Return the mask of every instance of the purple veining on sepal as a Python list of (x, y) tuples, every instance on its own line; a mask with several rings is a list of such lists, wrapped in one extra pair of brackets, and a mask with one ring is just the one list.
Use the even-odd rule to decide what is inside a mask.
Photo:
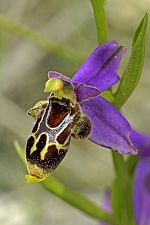
[(101, 92), (109, 88), (119, 80), (119, 77), (117, 73), (117, 70), (119, 66), (119, 63), (125, 51), (125, 50), (122, 46), (118, 46), (118, 43), (114, 41), (111, 41), (99, 46), (95, 49), (95, 50), (86, 60), (81, 66), (72, 79), (73, 83), (83, 83), (89, 86), (92, 86), (96, 88)]
[(129, 124), (126, 119), (122, 116), (120, 112), (115, 109), (111, 104), (101, 97), (99, 95), (98, 97), (92, 98), (88, 100), (81, 103), (81, 107), (82, 107), (84, 113), (90, 118), (92, 125), (92, 131), (90, 136), (89, 139), (95, 143), (114, 150), (117, 151), (122, 154), (137, 154), (137, 150), (132, 143), (129, 137), (130, 137), (131, 128)]

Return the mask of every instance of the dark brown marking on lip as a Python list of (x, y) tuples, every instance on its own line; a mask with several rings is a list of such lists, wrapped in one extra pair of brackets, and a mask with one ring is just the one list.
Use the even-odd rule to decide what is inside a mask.
[(41, 119), (42, 118), (38, 118), (32, 130), (32, 133), (35, 133), (37, 131), (39, 124), (39, 123)]
[(42, 134), (37, 144), (36, 145), (36, 150), (31, 153), (33, 154), (30, 154), (30, 151), (26, 151), (26, 154), (27, 160), (34, 164), (38, 164), (36, 163), (40, 161), (40, 153), (45, 146), (46, 145), (46, 141), (47, 137), (46, 134)]
[(47, 122), (49, 126), (53, 128), (58, 126), (64, 119), (67, 115), (69, 112), (70, 114), (70, 105), (69, 107), (67, 103), (66, 105), (66, 102), (61, 101), (61, 102), (56, 100), (54, 101), (52, 101), (51, 106), (51, 111)]
[(60, 149), (59, 152), (59, 156), (64, 156), (62, 155), (66, 154), (67, 151), (63, 149)]
[(65, 142), (71, 134), (71, 130), (73, 126), (73, 123), (70, 123), (59, 135), (57, 138), (58, 143), (60, 144), (64, 144)]
[[(44, 132), (49, 133), (47, 132), (51, 133), (50, 128), (48, 129), (46, 125), (46, 120), (48, 113), (51, 108), (50, 104), (48, 104), (47, 107), (43, 112), (43, 113), (41, 117), (41, 122), (40, 120), (39, 124), (40, 122), (39, 127), (35, 133), (36, 138), (38, 138), (39, 135), (42, 135), (40, 134)], [(54, 141), (53, 139), (52, 141)]]
[(65, 150), (63, 149), (61, 149), (58, 151), (56, 146), (55, 145), (49, 146), (48, 152), (45, 155), (45, 156), (44, 160), (41, 160), (40, 155), (37, 151), (34, 151), (31, 156), (26, 159), (32, 164), (36, 164), (39, 167), (43, 169), (46, 173), (49, 172), (53, 172), (61, 162), (65, 156), (69, 147), (69, 143), (67, 146), (66, 144)]
[(41, 177), (36, 174), (31, 173), (31, 175), (39, 179), (41, 179)]
[(50, 158), (54, 158), (58, 157), (58, 150), (55, 145), (52, 145), (48, 147), (48, 150), (46, 154), (45, 155), (45, 159), (44, 157), (45, 160)]
[(42, 134), (39, 140), (36, 145), (37, 149), (36, 151), (40, 153), (44, 147), (45, 147), (47, 138), (46, 134)]
[(57, 147), (54, 145), (52, 145), (48, 147), (48, 151), (45, 155), (45, 157), (42, 163), (42, 168), (45, 169), (47, 168), (47, 170), (52, 171), (56, 169), (56, 168), (60, 163), (65, 156), (67, 151), (68, 150), (64, 150), (62, 149), (58, 151)]
[(30, 155), (30, 151), (34, 143), (34, 137), (32, 136), (31, 135), (27, 142), (26, 149), (26, 154), (29, 155)]

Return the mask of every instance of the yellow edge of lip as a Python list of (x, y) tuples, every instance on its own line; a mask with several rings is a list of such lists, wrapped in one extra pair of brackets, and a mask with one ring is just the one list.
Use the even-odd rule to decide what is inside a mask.
[(25, 180), (26, 178), (27, 183), (33, 184), (43, 181), (41, 180), (45, 180), (44, 179), (36, 177), (37, 176), (29, 175), (25, 175)]

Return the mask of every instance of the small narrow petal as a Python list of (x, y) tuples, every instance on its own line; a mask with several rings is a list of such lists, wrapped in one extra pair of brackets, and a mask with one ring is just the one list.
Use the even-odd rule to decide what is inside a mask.
[(141, 159), (138, 164), (136, 168), (135, 176), (134, 193), (134, 211), (136, 223), (138, 225), (149, 225), (150, 223), (150, 159)]
[(125, 118), (108, 102), (104, 99), (102, 97), (98, 96), (99, 97), (92, 98), (88, 100), (83, 102), (80, 104), (82, 108), (84, 113), (90, 118), (92, 125), (92, 131), (90, 136), (89, 139), (95, 143), (111, 149), (117, 151), (122, 154), (137, 154), (137, 150), (133, 145), (129, 137), (130, 137), (131, 128), (129, 124)]
[(100, 94), (99, 90), (93, 87), (91, 87), (81, 83), (82, 84), (80, 84), (75, 87), (75, 93), (77, 97), (77, 101), (79, 102), (89, 99), (89, 98), (98, 96)]
[(97, 47), (96, 49), (87, 59), (81, 66), (72, 79), (73, 84), (74, 83), (83, 83), (89, 86), (92, 86), (96, 88), (101, 92), (109, 88), (119, 80), (118, 73), (117, 75), (117, 70), (119, 66), (119, 63), (125, 51), (125, 49), (117, 44), (115, 41), (109, 41), (111, 42), (106, 42), (106, 43)]
[(139, 150), (138, 153), (138, 155), (142, 158), (146, 157), (150, 157), (150, 136), (144, 134), (133, 129), (132, 129), (131, 133), (130, 138), (135, 147)]

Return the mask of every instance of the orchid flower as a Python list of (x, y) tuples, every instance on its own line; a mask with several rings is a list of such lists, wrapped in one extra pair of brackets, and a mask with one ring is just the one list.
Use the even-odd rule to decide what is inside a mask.
[(111, 41), (99, 46), (98, 46), (94, 52), (90, 55), (71, 79), (68, 78), (56, 72), (49, 72), (48, 77), (51, 78), (59, 78), (66, 81), (70, 82), (73, 86), (77, 101), (80, 105), (84, 114), (90, 119), (92, 126), (92, 130), (89, 139), (93, 142), (97, 144), (113, 150), (117, 151), (122, 154), (137, 154), (137, 150), (130, 140), (131, 127), (127, 121), (120, 112), (115, 109), (107, 100), (100, 96), (101, 93), (108, 89), (113, 85), (119, 81), (119, 77), (117, 73), (120, 61), (125, 51), (123, 47), (118, 45), (115, 41)]
[[(69, 87), (69, 92), (71, 86), (71, 99), (75, 100), (81, 109), (83, 114), (89, 119), (91, 126), (91, 131), (88, 137), (91, 141), (99, 145), (116, 151), (121, 154), (138, 154), (140, 159), (136, 167), (134, 190), (134, 209), (136, 224), (139, 225), (148, 225), (150, 222), (150, 215), (149, 211), (150, 207), (150, 137), (140, 133), (134, 130), (120, 112), (118, 111), (105, 99), (100, 95), (120, 80), (117, 72), (120, 61), (125, 51), (123, 47), (118, 45), (115, 41), (111, 41), (97, 47), (95, 51), (90, 55), (75, 74), (72, 79), (70, 79), (59, 73), (51, 71), (47, 74), (49, 79), (45, 87), (45, 92), (50, 92), (50, 99), (51, 94), (55, 93), (57, 89), (66, 88), (63, 93), (67, 92)], [(48, 153), (45, 148), (43, 153), (42, 150), (42, 146), (47, 137), (44, 133), (42, 143), (38, 142), (35, 146), (32, 135), (29, 139), (27, 145), (27, 163), (29, 161), (32, 172), (28, 166), (29, 174), (27, 177), (27, 181), (35, 183), (41, 181), (47, 177), (47, 172), (44, 167), (44, 172), (46, 175), (43, 176), (43, 169), (39, 163), (40, 158), (36, 158), (38, 150), (39, 151), (44, 160), (44, 155)], [(110, 193), (106, 192), (105, 199), (104, 209), (107, 213), (112, 212), (110, 198)], [(53, 162), (53, 167), (56, 160), (54, 153), (50, 152), (50, 157), (49, 161)], [(36, 130), (39, 125), (39, 116), (37, 122), (34, 126), (33, 130)], [(33, 145), (35, 149), (32, 149), (31, 154), (28, 154), (29, 151), (32, 146)], [(63, 86), (63, 82), (70, 85), (65, 87)], [(32, 110), (32, 115), (36, 117), (34, 114), (36, 110)], [(41, 128), (46, 127), (41, 122)], [(54, 166), (57, 167), (59, 163), (57, 157), (57, 165)], [(60, 162), (64, 156), (64, 155), (61, 155)], [(55, 155), (58, 157), (57, 153), (55, 148)], [(51, 121), (51, 122), (55, 125), (55, 121)], [(60, 153), (63, 154), (63, 148)], [(32, 173), (36, 171), (37, 175)], [(46, 110), (50, 110), (47, 106)], [(42, 161), (43, 165), (46, 161)], [(53, 116), (57, 118), (57, 115)], [(31, 138), (32, 136), (32, 144), (31, 142)], [(38, 177), (39, 175), (44, 177)], [(61, 112), (56, 112), (56, 114)], [(30, 161), (31, 159), (35, 161)]]
[[(114, 108), (108, 101), (101, 96), (102, 92), (103, 92), (119, 81), (119, 77), (117, 73), (120, 61), (125, 51), (123, 47), (118, 45), (115, 41), (111, 41), (97, 47), (95, 51), (90, 55), (75, 74), (72, 79), (70, 79), (57, 72), (49, 72), (48, 75), (49, 80), (46, 82), (44, 91), (50, 93), (48, 101), (40, 101), (27, 113), (36, 119), (36, 122), (33, 128), (32, 133), (27, 142), (26, 153), (26, 159), (29, 175), (25, 176), (28, 182), (35, 183), (47, 178), (47, 176), (53, 172), (62, 160), (68, 150), (71, 136), (83, 138), (87, 137), (93, 142), (99, 145), (116, 151), (121, 154), (137, 154), (138, 151), (132, 142), (130, 137), (131, 131), (131, 126), (121, 113)], [(80, 124), (80, 130), (75, 123)]]

